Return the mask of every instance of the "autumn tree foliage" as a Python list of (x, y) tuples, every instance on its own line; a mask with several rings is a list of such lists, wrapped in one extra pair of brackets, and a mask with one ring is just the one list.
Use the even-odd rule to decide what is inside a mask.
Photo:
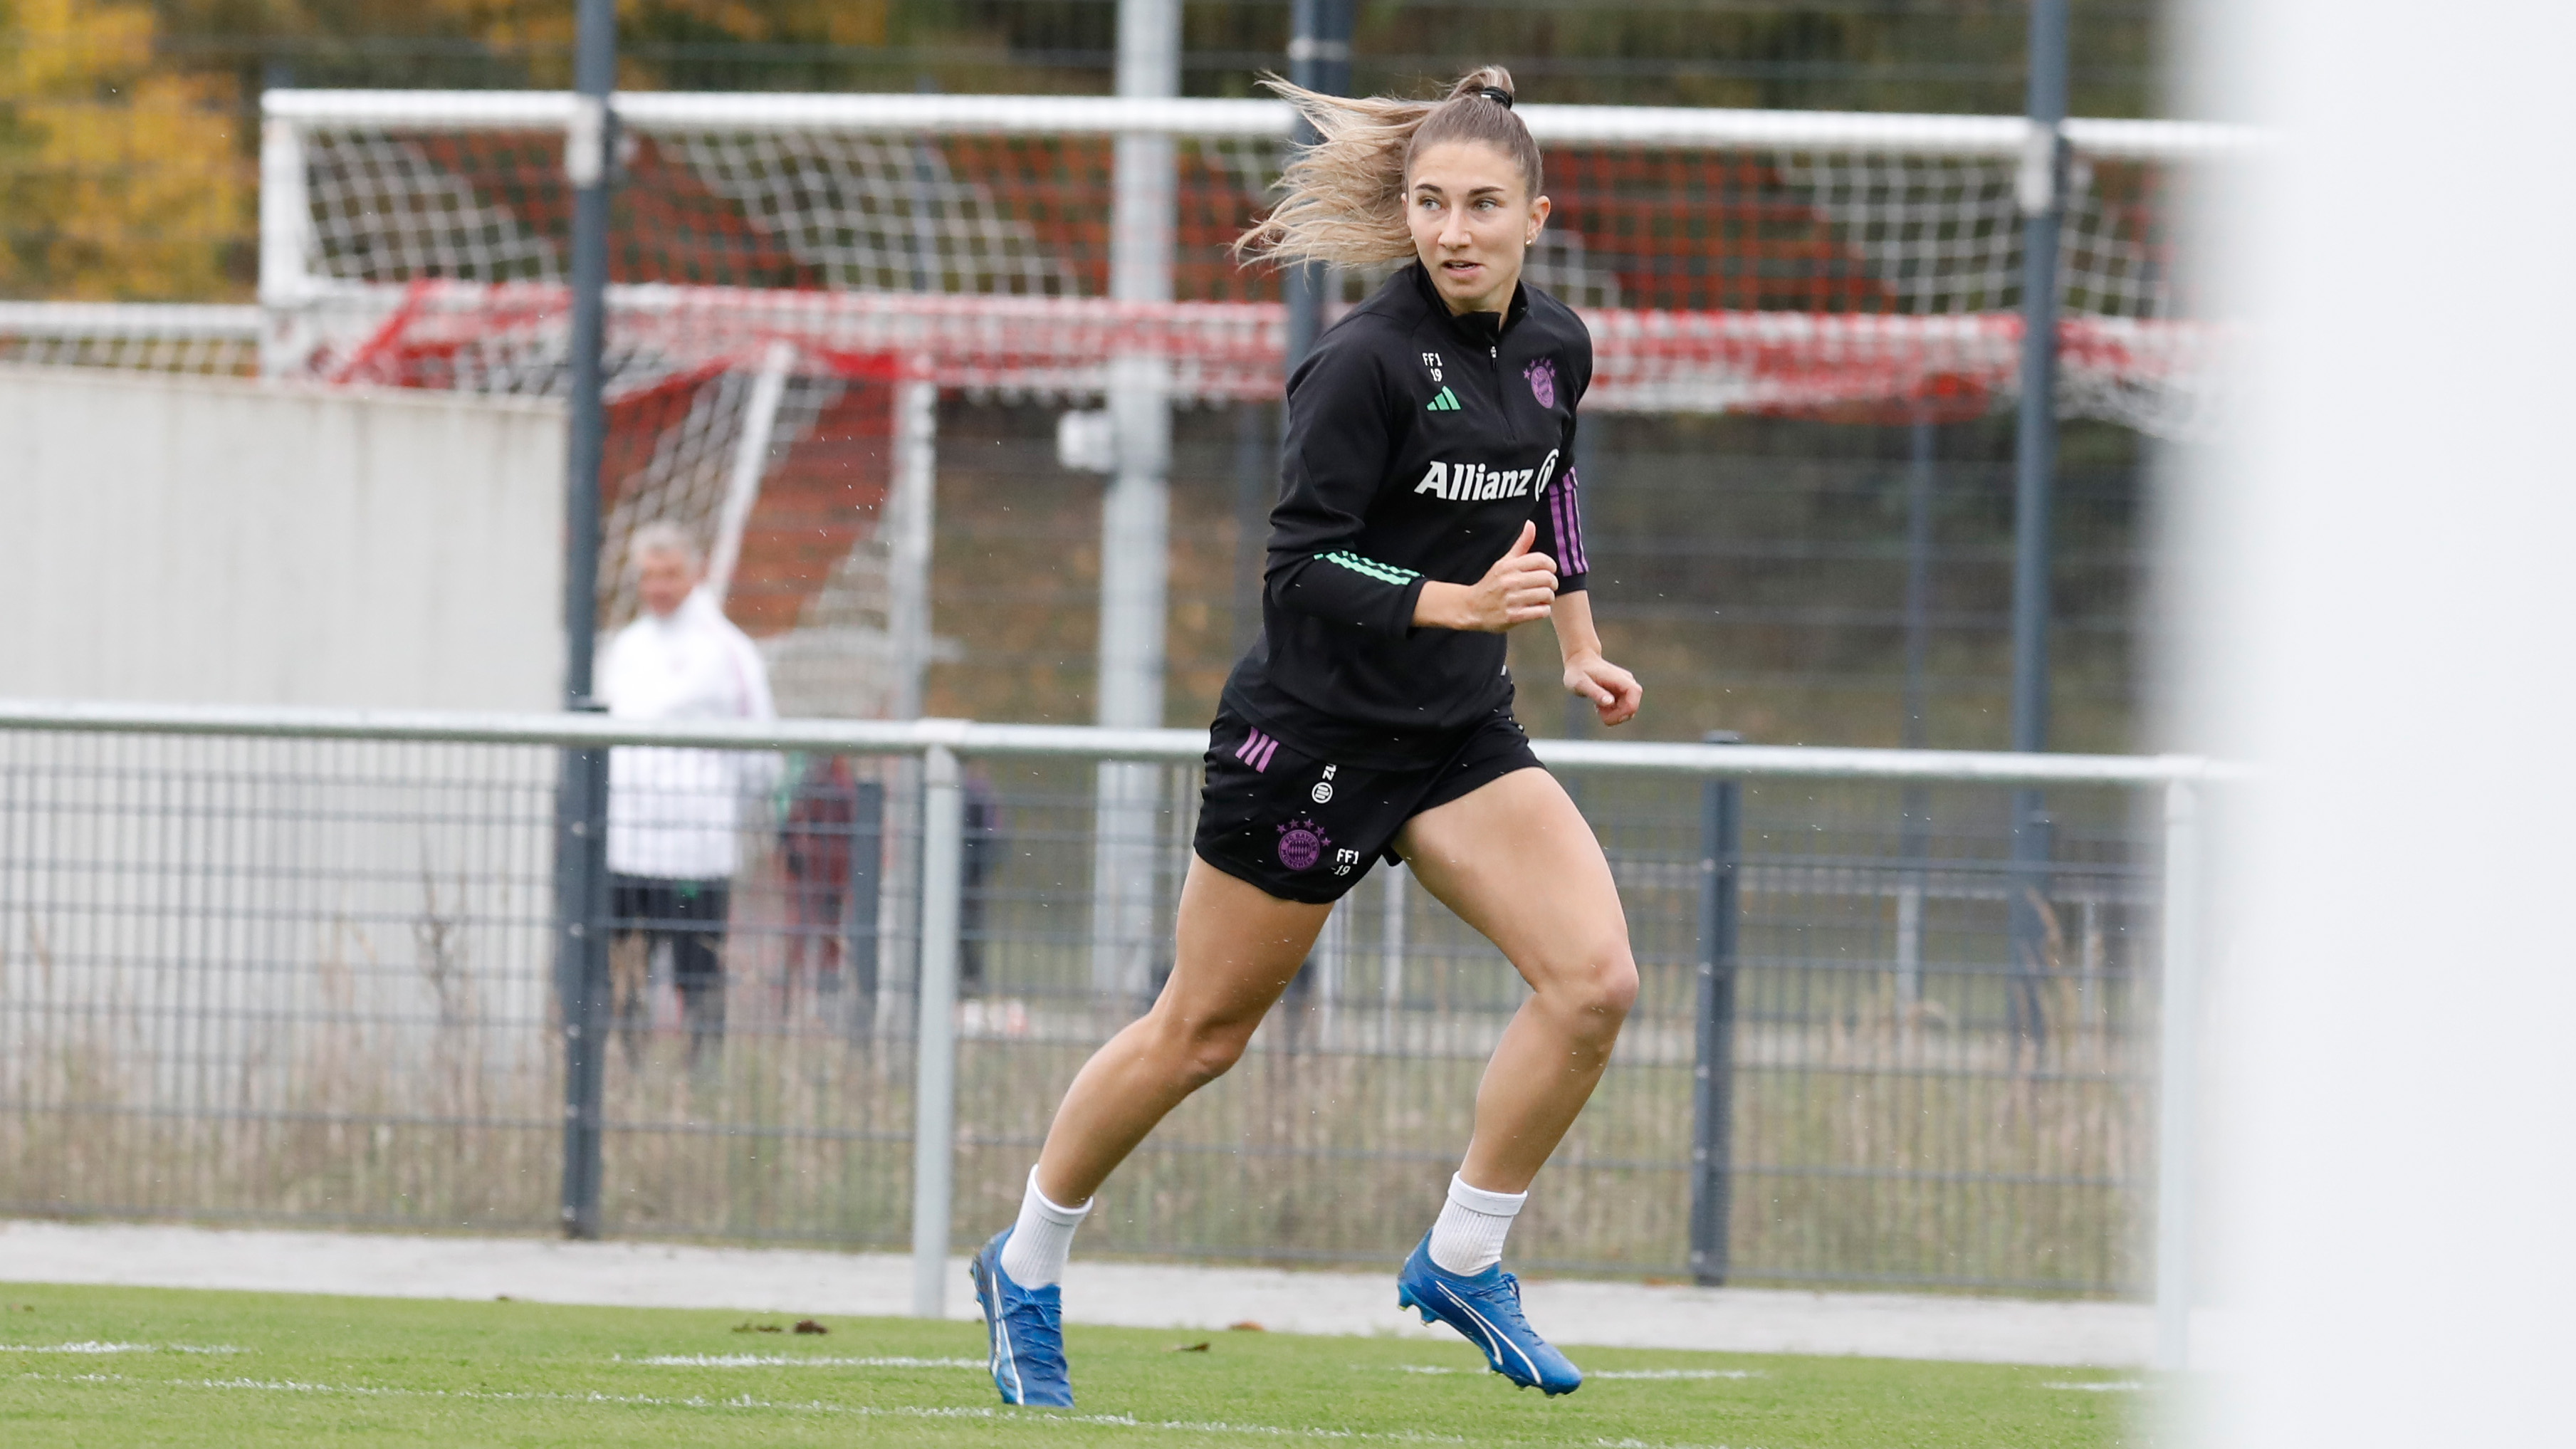
[(109, 0), (0, 0), (0, 296), (105, 300), (219, 299), (244, 290), (228, 266), (228, 250), (240, 244), (251, 221), (255, 164), (235, 135), (241, 119), (229, 78), (171, 69), (156, 59), (156, 17), (150, 5)]

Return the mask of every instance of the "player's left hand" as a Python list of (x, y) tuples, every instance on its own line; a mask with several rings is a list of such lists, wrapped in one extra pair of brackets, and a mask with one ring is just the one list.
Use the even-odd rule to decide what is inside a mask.
[(1575, 655), (1564, 663), (1563, 683), (1569, 692), (1592, 702), (1603, 726), (1613, 727), (1626, 723), (1635, 716), (1642, 702), (1642, 686), (1630, 672), (1608, 661), (1598, 654), (1588, 652)]

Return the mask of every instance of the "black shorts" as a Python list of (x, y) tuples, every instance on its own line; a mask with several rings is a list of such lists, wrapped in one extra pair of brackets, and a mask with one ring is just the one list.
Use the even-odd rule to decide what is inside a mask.
[(1206, 758), (1202, 805), (1193, 848), (1209, 864), (1278, 898), (1314, 904), (1330, 903), (1349, 891), (1381, 857), (1395, 862), (1392, 840), (1407, 821), (1515, 770), (1541, 767), (1522, 728), (1503, 710), (1463, 734), (1440, 763), (1416, 769), (1388, 770), (1333, 762), (1301, 752), (1221, 707)]
[(684, 991), (696, 990), (719, 982), (723, 964), (718, 949), (729, 922), (729, 881), (678, 880), (613, 874), (611, 892), (611, 928), (616, 935), (644, 932), (648, 943), (667, 939), (672, 945), (673, 982)]

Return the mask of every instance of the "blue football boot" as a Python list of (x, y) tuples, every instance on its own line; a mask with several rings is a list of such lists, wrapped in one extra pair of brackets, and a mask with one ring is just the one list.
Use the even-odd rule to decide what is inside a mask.
[(1031, 1290), (1014, 1283), (1002, 1269), (999, 1258), (1012, 1230), (1006, 1228), (989, 1240), (971, 1263), (970, 1272), (988, 1331), (989, 1368), (1004, 1404), (1068, 1408), (1073, 1405), (1062, 1338), (1060, 1289), (1055, 1284)]
[(1482, 1350), (1491, 1368), (1521, 1388), (1538, 1387), (1548, 1396), (1570, 1393), (1582, 1384), (1581, 1371), (1531, 1329), (1522, 1313), (1518, 1280), (1495, 1264), (1473, 1275), (1455, 1275), (1437, 1266), (1428, 1255), (1428, 1233), (1405, 1262), (1399, 1274), (1399, 1308), (1418, 1308), (1425, 1323), (1445, 1322)]

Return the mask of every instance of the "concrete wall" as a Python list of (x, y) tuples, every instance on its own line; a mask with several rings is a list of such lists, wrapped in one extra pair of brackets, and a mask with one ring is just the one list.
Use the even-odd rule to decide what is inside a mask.
[(0, 366), (0, 696), (228, 703), (548, 710), (560, 699), (563, 419), (554, 404), (423, 393), (289, 390), (238, 380)]

